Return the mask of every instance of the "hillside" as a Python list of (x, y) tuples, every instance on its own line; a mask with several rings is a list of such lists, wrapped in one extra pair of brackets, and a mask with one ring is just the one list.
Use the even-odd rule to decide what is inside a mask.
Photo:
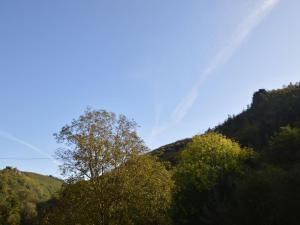
[[(266, 146), (271, 136), (279, 131), (280, 127), (288, 125), (295, 127), (300, 127), (300, 83), (291, 84), (281, 89), (266, 91), (265, 89), (261, 89), (254, 93), (251, 105), (246, 110), (235, 116), (230, 117), (222, 124), (211, 130), (220, 133), (228, 137), (237, 141), (242, 145), (251, 147), (258, 151)], [(172, 163), (176, 162), (176, 155), (192, 140), (188, 138), (161, 147), (152, 151), (152, 154), (159, 156), (162, 160), (171, 162)]]
[[(154, 211), (150, 218), (148, 208), (145, 215), (139, 214), (143, 221), (135, 224), (145, 224), (145, 219), (152, 218), (163, 219), (162, 224), (222, 224), (226, 225), (245, 224), (261, 224), (265, 225), (276, 224), (268, 221), (288, 221), (282, 224), (299, 224), (298, 211), (300, 198), (298, 194), (300, 167), (300, 83), (289, 85), (281, 89), (269, 90), (261, 89), (254, 93), (252, 103), (240, 114), (230, 117), (222, 124), (206, 132), (207, 134), (181, 140), (161, 147), (151, 152), (163, 161), (170, 162), (175, 167), (169, 167), (172, 171), (173, 177), (163, 165), (156, 161), (148, 165), (143, 160), (141, 164), (133, 164), (125, 170), (115, 174), (109, 173), (110, 182), (106, 183), (109, 191), (106, 197), (111, 201), (118, 199), (115, 207), (120, 205), (118, 200), (122, 199), (124, 205), (132, 207), (133, 217), (144, 210), (140, 209), (150, 204), (155, 197), (143, 199), (147, 196), (151, 196), (152, 191), (157, 190), (156, 194), (160, 194), (167, 189), (166, 200), (172, 196), (174, 200), (170, 206), (171, 214), (160, 214)], [(86, 191), (91, 190), (88, 182), (69, 184), (59, 193), (63, 181), (55, 177), (20, 171), (15, 168), (8, 167), (0, 171), (0, 225), (24, 225), (95, 224), (87, 221), (98, 221), (99, 208), (95, 207), (95, 193)], [(123, 216), (117, 211), (113, 211), (108, 215), (120, 216), (128, 222), (116, 224), (134, 224), (127, 221), (128, 210)], [(152, 178), (154, 183), (150, 186), (149, 175), (143, 175), (148, 169), (155, 168), (148, 173), (162, 176)], [(130, 198), (124, 198), (118, 191), (120, 187), (127, 191)], [(129, 202), (142, 192), (146, 191), (134, 202)], [(151, 210), (162, 205), (158, 200), (159, 204), (150, 207)], [(138, 183), (142, 178), (146, 178), (139, 187)], [(174, 180), (176, 191), (171, 192)], [(170, 182), (165, 186), (160, 186), (166, 181)], [(174, 223), (167, 222), (170, 216)], [(129, 180), (123, 180), (126, 173)], [(111, 186), (114, 180), (117, 188)], [(119, 186), (120, 182), (124, 182), (125, 186)], [(111, 200), (111, 196), (121, 196)], [(184, 148), (184, 154), (178, 157)], [(163, 187), (163, 191), (155, 188)], [(251, 149), (243, 147), (252, 147), (256, 152)], [(130, 179), (139, 177), (136, 181)], [(159, 224), (151, 222), (146, 224)], [(129, 169), (133, 169), (129, 175)], [(130, 192), (137, 187), (136, 191)], [(291, 215), (286, 217), (287, 212)], [(100, 115), (96, 110), (96, 115)], [(132, 185), (127, 188), (127, 184)]]
[(9, 223), (13, 224), (13, 221), (20, 221), (24, 224), (31, 224), (31, 220), (34, 218), (37, 213), (36, 205), (40, 202), (47, 201), (55, 195), (62, 185), (62, 181), (58, 179), (51, 176), (46, 176), (34, 173), (20, 171), (15, 168), (8, 167), (0, 171), (0, 216), (0, 224), (5, 224)]

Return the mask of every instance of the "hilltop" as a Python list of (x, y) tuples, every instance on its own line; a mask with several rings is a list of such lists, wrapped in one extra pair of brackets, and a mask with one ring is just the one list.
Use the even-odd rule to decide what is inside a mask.
[[(246, 110), (235, 116), (231, 116), (223, 123), (208, 131), (214, 131), (222, 134), (230, 138), (239, 142), (243, 146), (251, 147), (258, 151), (266, 147), (271, 136), (278, 132), (281, 127), (288, 125), (295, 127), (300, 127), (300, 83), (290, 84), (280, 89), (270, 90), (261, 89), (253, 94), (252, 103), (248, 106)], [(169, 161), (172, 163), (176, 163), (177, 154), (191, 141), (191, 137), (186, 139), (180, 140), (158, 148), (152, 151), (152, 154), (158, 156), (164, 161)]]

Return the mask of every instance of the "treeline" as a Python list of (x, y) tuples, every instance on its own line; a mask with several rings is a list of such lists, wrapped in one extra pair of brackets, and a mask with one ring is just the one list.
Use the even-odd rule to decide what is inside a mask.
[[(84, 114), (61, 129), (55, 136), (57, 141), (63, 145), (57, 152), (57, 157), (62, 161), (61, 170), (67, 179), (57, 197), (42, 203), (37, 208), (37, 214), (32, 224), (45, 225), (186, 225), (283, 225), (300, 225), (300, 194), (298, 190), (300, 183), (300, 84), (291, 85), (279, 90), (269, 91), (261, 90), (254, 94), (253, 102), (249, 108), (237, 116), (231, 117), (223, 124), (201, 135), (165, 146), (149, 154), (147, 148), (137, 134), (135, 122), (122, 115), (119, 116), (103, 110), (99, 111), (88, 109)], [(5, 221), (5, 225), (18, 224)]]

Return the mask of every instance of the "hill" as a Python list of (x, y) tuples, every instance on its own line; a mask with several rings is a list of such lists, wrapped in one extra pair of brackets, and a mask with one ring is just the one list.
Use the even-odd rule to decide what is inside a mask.
[(37, 214), (37, 204), (41, 202), (46, 201), (56, 195), (61, 186), (63, 182), (59, 179), (51, 176), (47, 176), (29, 172), (23, 172), (16, 169), (16, 168), (7, 167), (0, 171), (0, 224), (12, 224), (21, 222), (21, 224), (32, 224), (31, 220), (32, 221)]
[[(272, 90), (268, 91), (264, 89), (261, 89), (254, 93), (251, 105), (246, 110), (235, 116), (230, 117), (222, 124), (209, 131), (215, 131), (239, 142), (243, 146), (251, 147), (259, 151), (265, 147), (268, 144), (270, 137), (279, 131), (280, 127), (288, 125), (295, 127), (300, 127), (300, 83), (290, 84), (287, 86), (280, 89)], [(175, 164), (178, 153), (191, 141), (190, 137), (161, 147), (152, 151), (152, 154), (157, 156), (165, 161), (169, 161)]]

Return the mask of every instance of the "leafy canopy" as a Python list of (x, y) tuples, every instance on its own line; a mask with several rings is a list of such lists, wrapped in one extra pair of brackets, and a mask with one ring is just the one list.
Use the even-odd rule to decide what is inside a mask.
[(65, 143), (65, 147), (58, 150), (57, 155), (63, 162), (61, 167), (63, 174), (67, 175), (69, 183), (62, 193), (55, 208), (45, 213), (42, 224), (48, 224), (109, 225), (127, 224), (132, 225), (158, 225), (169, 224), (168, 210), (170, 204), (172, 183), (171, 176), (164, 166), (154, 158), (143, 154), (147, 149), (136, 133), (136, 123), (122, 115), (118, 116), (113, 113), (102, 110), (98, 111), (88, 109), (84, 114), (70, 124), (63, 127), (59, 133), (55, 135), (58, 141)]
[[(252, 150), (240, 147), (238, 143), (226, 138), (222, 135), (215, 133), (209, 133), (207, 134), (194, 136), (191, 143), (189, 143), (184, 151), (182, 151), (179, 164), (175, 170), (175, 176), (187, 174), (191, 175), (192, 181), (199, 182), (200, 188), (209, 188), (214, 185), (221, 176), (227, 173), (233, 172), (238, 173), (242, 173), (242, 162), (254, 156), (254, 152)], [(190, 179), (186, 176), (182, 176), (182, 179)]]
[(271, 138), (270, 143), (267, 149), (267, 154), (268, 160), (272, 163), (283, 166), (290, 166), (294, 164), (295, 163), (299, 163), (300, 161), (300, 128), (294, 127), (286, 126), (281, 128), (279, 132), (277, 133)]
[(58, 150), (57, 152), (57, 156), (63, 163), (61, 167), (63, 174), (68, 176), (72, 179), (93, 179), (114, 168), (116, 168), (133, 156), (145, 152), (147, 149), (142, 141), (138, 136), (136, 132), (137, 125), (133, 120), (129, 120), (123, 115), (118, 116), (114, 113), (103, 110), (96, 111), (96, 110), (87, 109), (84, 114), (80, 116), (77, 120), (73, 120), (70, 125), (65, 125), (60, 132), (54, 135), (59, 143), (65, 143), (65, 147)]
[(221, 209), (230, 195), (234, 185), (234, 180), (241, 176), (244, 172), (245, 162), (255, 156), (252, 150), (240, 148), (239, 144), (216, 133), (209, 133), (207, 134), (194, 136), (192, 140), (182, 152), (179, 163), (174, 170), (175, 189), (174, 193), (173, 210), (173, 218), (175, 224), (207, 224), (202, 221), (210, 221), (211, 224), (217, 224), (222, 221), (215, 221), (219, 219), (216, 215), (220, 215), (217, 211)]

